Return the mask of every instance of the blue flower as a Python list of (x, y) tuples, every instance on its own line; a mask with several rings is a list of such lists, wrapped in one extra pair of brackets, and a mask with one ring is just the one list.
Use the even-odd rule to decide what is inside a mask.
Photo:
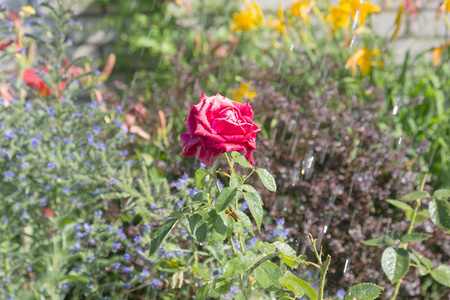
[(336, 294), (340, 299), (341, 297), (341, 299), (345, 297), (346, 293), (344, 289), (339, 289)]
[(55, 113), (55, 109), (53, 107), (49, 107), (47, 110), (47, 114), (49, 117), (53, 117)]
[(134, 242), (137, 243), (141, 243), (142, 241), (142, 237), (141, 236), (137, 236), (134, 238)]
[(99, 134), (101, 130), (101, 127), (99, 126), (94, 126), (93, 129), (93, 133), (95, 134)]
[(217, 178), (217, 183), (219, 187), (220, 190), (223, 190), (224, 188), (224, 187), (220, 180), (218, 179)]
[(39, 144), (40, 142), (38, 138), (34, 137), (32, 137), (31, 140), (31, 145), (36, 148)]
[(120, 242), (113, 242), (113, 248), (118, 249), (120, 249), (122, 245)]
[(72, 141), (72, 139), (70, 138), (65, 138), (64, 141), (66, 145), (71, 145)]
[(119, 152), (119, 155), (122, 156), (127, 156), (128, 154), (128, 150), (126, 149), (124, 150)]
[(150, 274), (151, 273), (147, 270), (145, 268), (142, 272), (142, 275), (146, 277), (148, 277)]
[(9, 129), (6, 129), (5, 132), (5, 137), (11, 139), (15, 137), (16, 137), (16, 135), (13, 130)]
[(277, 226), (283, 226), (285, 223), (285, 219), (283, 218), (280, 219), (276, 221)]
[(94, 215), (96, 216), (100, 216), (101, 217), (103, 213), (102, 210), (96, 210), (98, 211), (94, 211)]
[(248, 207), (248, 206), (247, 202), (243, 202), (240, 209), (241, 211), (245, 211)]
[(132, 271), (130, 267), (123, 267), (122, 270), (124, 273), (130, 273)]
[(116, 107), (116, 112), (118, 113), (122, 113), (122, 105), (121, 107), (120, 105)]
[(47, 165), (47, 168), (52, 169), (56, 167), (55, 163), (51, 162), (50, 161)]
[(91, 226), (88, 225), (90, 224), (84, 223), (83, 227), (84, 231), (89, 232), (93, 232), (94, 230), (95, 229)]
[(91, 147), (94, 143), (94, 136), (91, 134), (90, 133), (87, 137), (88, 142)]
[(132, 256), (128, 253), (125, 253), (124, 256), (125, 261), (129, 262), (129, 261), (131, 257)]
[(94, 260), (95, 258), (95, 256), (91, 254), (86, 257), (90, 260)]
[(61, 140), (62, 139), (58, 137), (54, 137), (54, 141), (56, 142), (60, 142)]
[(67, 194), (68, 193), (70, 192), (70, 186), (66, 186), (63, 188), (63, 192)]
[(36, 137), (42, 137), (42, 132), (37, 132), (36, 135)]
[(44, 207), (47, 206), (47, 199), (46, 198), (42, 198), (41, 201), (40, 206)]
[(96, 148), (103, 151), (106, 150), (106, 145), (105, 144), (100, 142), (99, 144), (98, 142), (98, 147)]
[(131, 283), (128, 283), (128, 282), (124, 284), (124, 288), (127, 289), (129, 289), (131, 287)]
[(46, 184), (48, 185), (45, 185), (45, 188), (48, 192), (51, 188), (51, 185), (50, 184)]
[(111, 225), (107, 227), (109, 228), (107, 229), (109, 233), (110, 232), (114, 231), (114, 226)]
[(90, 107), (93, 108), (97, 107), (97, 102), (94, 101), (90, 103)]
[(153, 278), (152, 285), (153, 288), (157, 288), (160, 284), (160, 280), (156, 278), (154, 280)]
[(8, 179), (10, 179), (14, 177), (15, 175), (12, 171), (8, 171), (5, 173), (5, 177)]

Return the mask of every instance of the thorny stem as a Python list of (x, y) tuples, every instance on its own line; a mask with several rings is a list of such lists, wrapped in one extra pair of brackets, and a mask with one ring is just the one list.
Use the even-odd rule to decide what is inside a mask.
[[(421, 199), (417, 199), (416, 202), (411, 218), (406, 234), (411, 234), (415, 221), (416, 215), (417, 217), (418, 210), (421, 204)], [(399, 291), (401, 285), (403, 280), (401, 279), (396, 283), (394, 291), (390, 299), (391, 300), (395, 300)], [(420, 191), (423, 191), (425, 185), (426, 179), (428, 174), (424, 174), (420, 187)], [(406, 250), (408, 245), (408, 243), (402, 243), (402, 248)]]

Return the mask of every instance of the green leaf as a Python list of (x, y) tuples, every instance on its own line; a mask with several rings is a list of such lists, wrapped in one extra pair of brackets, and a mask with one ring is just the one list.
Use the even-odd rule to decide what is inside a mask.
[(225, 278), (214, 278), (211, 285), (212, 289), (220, 295), (229, 293), (232, 285), (232, 282), (229, 280)]
[(161, 244), (165, 238), (175, 226), (179, 219), (175, 218), (174, 218), (166, 220), (159, 228), (158, 228), (153, 236), (153, 237), (150, 244), (150, 252), (149, 256), (153, 255), (159, 248)]
[(272, 244), (280, 251), (282, 260), (290, 267), (292, 268), (296, 268), (303, 261), (300, 259), (298, 259), (295, 250), (293, 249), (288, 245), (282, 242), (278, 241), (277, 241)]
[(246, 158), (241, 154), (239, 152), (233, 151), (231, 154), (233, 160), (237, 163), (243, 167), (248, 168), (254, 168), (254, 166), (250, 164)]
[(280, 270), (277, 265), (271, 262), (267, 261), (258, 266), (254, 271), (254, 276), (257, 283), (264, 289), (268, 291), (275, 291), (283, 288), (279, 281), (279, 279), (282, 275)]
[(222, 276), (226, 278), (233, 278), (240, 275), (241, 274), (245, 271), (243, 262), (242, 261), (242, 256), (238, 255), (228, 261), (225, 266), (224, 269)]
[(431, 234), (421, 233), (413, 233), (405, 235), (401, 238), (401, 242), (404, 243), (411, 243), (416, 242), (423, 241), (431, 237), (432, 236)]
[[(417, 223), (423, 223), (425, 220), (430, 218), (429, 212), (428, 209), (424, 209), (417, 213), (416, 217), (414, 222)], [(405, 216), (409, 219), (411, 219), (413, 213), (414, 212), (409, 210), (405, 212)]]
[(378, 237), (380, 238), (376, 238), (368, 240), (363, 242), (364, 245), (371, 246), (381, 246), (396, 245), (397, 243), (392, 239), (388, 237)]
[(201, 215), (197, 214), (193, 214), (195, 215), (188, 215), (187, 218), (189, 225), (189, 229), (191, 234), (197, 241), (201, 243), (205, 241), (207, 236), (207, 226), (204, 219), (203, 219)]
[(209, 241), (208, 242), (209, 245), (214, 245), (220, 243), (227, 238), (227, 225), (222, 217), (222, 214), (218, 214), (216, 218)]
[(257, 225), (259, 232), (261, 232), (261, 225), (263, 217), (263, 208), (260, 200), (260, 196), (258, 194), (252, 193), (244, 193), (244, 198), (255, 221)]
[(199, 300), (206, 300), (208, 296), (208, 292), (210, 287), (210, 284), (206, 284), (199, 287), (196, 293), (196, 299)]
[(191, 197), (191, 201), (194, 202), (198, 202), (207, 203), (208, 201), (207, 194), (204, 192), (200, 192)]
[(73, 275), (68, 275), (66, 276), (65, 276), (59, 279), (58, 281), (69, 280), (77, 280), (85, 283), (89, 283), (89, 279), (79, 276)]
[(205, 279), (209, 279), (210, 278), (210, 274), (209, 273), (210, 269), (208, 267), (204, 266), (198, 266), (192, 265), (191, 268), (199, 275)]
[(412, 212), (413, 208), (411, 206), (403, 202), (396, 200), (390, 199), (386, 199), (388, 200), (384, 200), (394, 206), (403, 210), (411, 210)]
[(255, 235), (253, 229), (253, 227), (250, 218), (243, 212), (239, 210), (235, 210), (234, 212), (242, 223), (245, 229), (253, 236)]
[(247, 184), (243, 184), (242, 187), (245, 191), (254, 193), (258, 194), (258, 191), (252, 186)]
[(265, 242), (260, 241), (256, 243), (257, 249), (262, 252), (260, 253), (266, 254), (270, 254), (275, 252), (276, 248), (275, 246), (266, 242)]
[(431, 219), (436, 225), (442, 229), (446, 230), (450, 230), (450, 203), (446, 200), (434, 200), (429, 203), (429, 211)]
[(257, 169), (256, 171), (265, 187), (270, 191), (275, 192), (277, 188), (276, 183), (272, 175), (265, 169)]
[(201, 169), (197, 169), (195, 173), (195, 184), (197, 189), (201, 189), (206, 186), (210, 179), (210, 177), (208, 173), (205, 170)]
[(394, 283), (401, 279), (405, 276), (409, 269), (410, 265), (410, 258), (408, 253), (405, 249), (388, 247), (384, 251), (382, 255), (382, 268), (384, 272), (390, 281)]
[(302, 288), (298, 282), (296, 280), (297, 277), (293, 275), (290, 271), (286, 271), (286, 272), (283, 276), (279, 278), (279, 282), (293, 292), (295, 296), (295, 298), (299, 298), (303, 296), (304, 292)]
[(235, 187), (239, 187), (243, 185), (243, 181), (241, 176), (234, 172), (231, 173), (230, 183), (230, 187), (235, 188)]
[(450, 189), (439, 189), (434, 192), (433, 197), (444, 198), (450, 198)]
[(217, 198), (215, 203), (215, 207), (217, 212), (220, 212), (226, 209), (234, 198), (235, 198), (238, 192), (238, 188), (226, 187), (221, 192)]
[(431, 197), (427, 192), (421, 191), (414, 191), (416, 192), (409, 193), (405, 195), (400, 199), (403, 201), (410, 201), (417, 200), (425, 198), (427, 198)]
[(425, 257), (424, 256), (413, 249), (412, 250), (414, 254), (420, 261), (428, 270), (432, 269), (434, 266), (432, 262), (432, 261)]
[(356, 299), (361, 300), (373, 300), (378, 298), (380, 294), (384, 289), (384, 287), (381, 287), (377, 285), (369, 283), (362, 283), (351, 287), (347, 292), (345, 296), (344, 300), (352, 300)]
[(430, 273), (434, 280), (445, 286), (450, 287), (450, 267), (445, 265), (440, 265), (435, 269), (430, 272)]

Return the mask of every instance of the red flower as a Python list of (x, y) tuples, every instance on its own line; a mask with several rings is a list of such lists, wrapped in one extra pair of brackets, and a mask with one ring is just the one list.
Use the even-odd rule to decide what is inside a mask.
[(44, 209), (44, 214), (49, 217), (54, 217), (54, 213), (52, 209), (53, 208), (48, 207)]
[(203, 163), (207, 165), (212, 165), (215, 158), (226, 152), (235, 151), (241, 152), (253, 166), (254, 165), (253, 152), (256, 148), (255, 137), (256, 139), (256, 132), (262, 130), (252, 121), (254, 113), (249, 103), (243, 104), (235, 102), (218, 94), (215, 96), (208, 97), (203, 93), (199, 104), (192, 106), (191, 111), (185, 121), (185, 127), (189, 133), (184, 133), (180, 135), (182, 149), (181, 156), (186, 157), (196, 157)]
[[(38, 90), (40, 95), (45, 97), (46, 96), (50, 96), (48, 95), (52, 94), (52, 90), (45, 84), (41, 77), (38, 77), (34, 69), (27, 69), (23, 74), (23, 80), (25, 81), (26, 85), (30, 87)], [(49, 72), (47, 68), (41, 66), (40, 70), (44, 73), (48, 74)]]

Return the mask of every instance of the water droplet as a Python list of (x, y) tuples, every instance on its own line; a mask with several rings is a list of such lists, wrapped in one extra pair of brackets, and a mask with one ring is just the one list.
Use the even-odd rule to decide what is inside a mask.
[(328, 229), (328, 227), (326, 224), (323, 229), (323, 233), (326, 233)]
[(350, 265), (351, 259), (349, 258), (347, 258), (344, 266), (344, 270), (343, 273), (345, 274), (347, 271)]

